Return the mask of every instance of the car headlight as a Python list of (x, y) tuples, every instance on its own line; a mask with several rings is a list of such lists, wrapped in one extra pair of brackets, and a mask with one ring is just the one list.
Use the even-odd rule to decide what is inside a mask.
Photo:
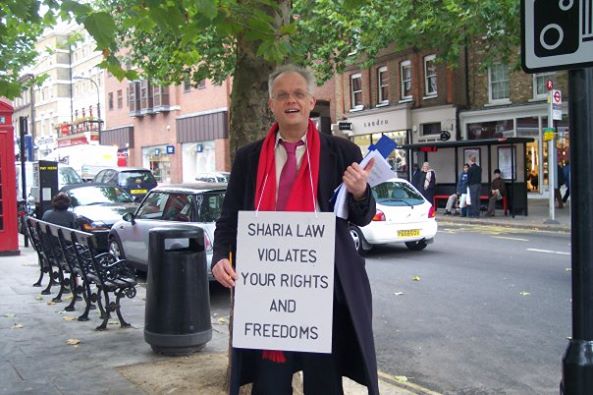
[(111, 228), (103, 222), (101, 221), (92, 221), (90, 222), (86, 222), (82, 224), (82, 230), (88, 232), (104, 230), (108, 230)]

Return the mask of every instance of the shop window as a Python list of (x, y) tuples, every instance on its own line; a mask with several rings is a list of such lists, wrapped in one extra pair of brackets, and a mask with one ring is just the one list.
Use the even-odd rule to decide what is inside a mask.
[(389, 103), (389, 79), (388, 70), (386, 66), (382, 66), (377, 69), (377, 90), (378, 96), (377, 101), (377, 105), (385, 105)]
[(435, 60), (437, 55), (430, 55), (425, 57), (424, 58), (424, 64), (425, 86), (425, 96), (432, 97), (437, 95), (437, 77)]
[(514, 133), (514, 124), (512, 119), (510, 120), (505, 120), (477, 123), (471, 123), (467, 125), (468, 135), (468, 139), (471, 140), (493, 138), (513, 137)]
[(410, 60), (407, 60), (400, 63), (400, 70), (401, 100), (408, 100), (412, 98), (412, 69)]
[(355, 73), (350, 76), (350, 82), (351, 110), (359, 110), (363, 108), (362, 91), (362, 78), (360, 73)]
[(441, 132), (441, 123), (439, 122), (432, 122), (434, 123), (429, 123), (421, 124), (420, 126), (421, 132), (423, 136), (429, 135), (440, 134)]
[(489, 90), (489, 99), (490, 103), (509, 103), (510, 84), (509, 77), (508, 66), (505, 64), (494, 64), (488, 68)]

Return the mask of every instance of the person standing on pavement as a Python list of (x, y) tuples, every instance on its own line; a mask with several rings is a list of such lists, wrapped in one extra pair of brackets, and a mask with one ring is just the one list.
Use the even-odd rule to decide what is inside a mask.
[(567, 160), (562, 170), (563, 170), (564, 182), (566, 189), (564, 195), (562, 199), (563, 203), (566, 203), (569, 197), (570, 193), (570, 163)]
[(416, 172), (413, 177), (413, 184), (416, 188), (431, 204), (434, 204), (434, 199), (436, 180), (436, 174), (434, 170), (430, 168), (429, 162), (424, 162), (421, 169)]
[(481, 167), (477, 164), (476, 160), (476, 156), (472, 154), (469, 158), (469, 162), (470, 166), (468, 172), (468, 185), (470, 197), (470, 201), (469, 205), (468, 214), (469, 217), (479, 217), (480, 213), (480, 193), (482, 178), (482, 171)]
[(489, 198), (488, 209), (486, 215), (491, 217), (495, 217), (495, 212), (496, 202), (502, 199), (506, 194), (506, 186), (504, 181), (501, 177), (501, 171), (498, 169), (494, 169), (494, 177), (491, 183), (490, 190), (490, 194)]
[(459, 207), (461, 216), (466, 216), (467, 196), (468, 176), (469, 164), (463, 164), (463, 169), (459, 176), (456, 188), (456, 192), (450, 195), (447, 201), (445, 209), (445, 215), (449, 215), (457, 213), (454, 208), (459, 199)]
[(554, 190), (555, 199), (557, 203), (557, 208), (562, 209), (564, 208), (562, 196), (560, 190), (561, 186), (565, 184), (564, 174), (563, 167), (558, 162), (557, 166), (556, 177), (556, 184)]
[(77, 215), (67, 209), (70, 207), (71, 199), (65, 192), (60, 192), (54, 196), (51, 203), (52, 204), (52, 208), (45, 211), (42, 216), (42, 220), (53, 224), (73, 229), (77, 229)]
[[(292, 395), (292, 374), (303, 369), (303, 386), (305, 395), (316, 394), (343, 395), (342, 376), (347, 376), (367, 387), (369, 395), (379, 394), (376, 359), (372, 327), (372, 296), (363, 258), (357, 254), (348, 229), (349, 221), (362, 227), (370, 222), (376, 211), (375, 201), (366, 180), (374, 161), (364, 169), (357, 164), (363, 158), (358, 147), (347, 140), (318, 132), (309, 115), (315, 104), (315, 98), (311, 95), (315, 80), (307, 70), (290, 65), (275, 70), (269, 77), (269, 106), (276, 120), (264, 139), (244, 146), (237, 151), (230, 177), (221, 215), (216, 224), (212, 265), (212, 274), (219, 283), (228, 288), (234, 287), (238, 275), (228, 258), (236, 247), (238, 211), (243, 210), (288, 211), (334, 211), (330, 200), (336, 187), (343, 183), (347, 190), (348, 219), (336, 218), (336, 224), (332, 354), (292, 352), (272, 350), (231, 349), (230, 395), (238, 394), (240, 385), (253, 382), (252, 395)], [(296, 162), (296, 174), (292, 186), (286, 183), (283, 174), (289, 165), (291, 159)]]

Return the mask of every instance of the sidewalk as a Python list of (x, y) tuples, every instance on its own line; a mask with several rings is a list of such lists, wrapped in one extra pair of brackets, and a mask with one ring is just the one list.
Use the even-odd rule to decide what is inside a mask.
[(548, 223), (550, 218), (548, 199), (530, 197), (528, 200), (528, 216), (520, 215), (510, 216), (512, 215), (504, 216), (503, 210), (497, 209), (495, 217), (488, 217), (482, 216), (478, 218), (471, 218), (448, 215), (444, 215), (444, 209), (440, 208), (437, 212), (437, 221), (440, 223), (471, 224), (504, 226), (555, 232), (570, 232), (571, 226), (571, 213), (570, 201), (566, 203), (562, 209), (555, 208), (554, 218), (557, 223)]
[[(207, 395), (226, 394), (222, 388), (226, 373), (228, 337), (228, 317), (212, 317), (213, 337), (203, 350), (190, 356), (168, 357), (155, 354), (144, 340), (143, 333), (146, 290), (144, 284), (138, 287), (138, 293), (134, 299), (122, 299), (122, 311), (126, 320), (132, 324), (132, 328), (120, 329), (117, 319), (110, 320), (107, 331), (99, 332), (94, 329), (100, 323), (98, 311), (91, 311), (89, 322), (80, 322), (75, 319), (82, 312), (82, 303), (77, 303), (77, 311), (67, 312), (62, 309), (69, 303), (68, 294), (58, 305), (51, 302), (58, 289), (52, 287), (53, 295), (40, 295), (41, 288), (32, 287), (39, 275), (36, 252), (30, 247), (24, 248), (21, 237), (20, 256), (0, 257), (0, 345), (0, 394), (202, 394)], [(389, 395), (434, 394), (410, 383), (405, 382), (405, 378), (389, 376), (381, 373), (381, 393)], [(345, 379), (345, 394), (366, 394), (365, 388)], [(47, 275), (42, 284), (47, 285)], [(68, 345), (68, 340), (78, 344)]]
[[(0, 349), (0, 394), (163, 394), (224, 394), (222, 387), (226, 372), (226, 352), (228, 344), (228, 317), (212, 317), (213, 338), (202, 351), (187, 357), (166, 357), (153, 353), (143, 337), (145, 297), (145, 286), (141, 285), (135, 298), (122, 300), (122, 310), (127, 321), (132, 324), (132, 328), (120, 329), (117, 320), (110, 321), (107, 332), (94, 331), (99, 322), (98, 311), (91, 311), (91, 321), (79, 322), (75, 319), (81, 312), (81, 304), (77, 304), (77, 312), (66, 312), (62, 310), (69, 300), (53, 305), (51, 299), (54, 295), (40, 296), (41, 288), (31, 287), (38, 277), (37, 255), (31, 247), (25, 248), (21, 238), (20, 256), (0, 257)], [(529, 216), (504, 217), (499, 209), (496, 217), (465, 218), (442, 215), (442, 208), (437, 215), (439, 223), (458, 224), (474, 224), (526, 228), (557, 232), (570, 232), (570, 206), (556, 210), (555, 215), (558, 224), (546, 224), (549, 217), (548, 199), (529, 199)], [(389, 395), (409, 395), (414, 394), (435, 395), (436, 393), (407, 382), (405, 377), (393, 377), (379, 371), (381, 393)], [(355, 395), (367, 393), (363, 387), (345, 380), (345, 394)], [(80, 342), (75, 345), (66, 344), (69, 338)]]

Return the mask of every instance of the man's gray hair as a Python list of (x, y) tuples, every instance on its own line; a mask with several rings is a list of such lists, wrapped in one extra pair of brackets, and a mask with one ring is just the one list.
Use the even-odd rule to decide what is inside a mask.
[(307, 84), (308, 88), (308, 93), (312, 94), (316, 83), (315, 79), (312, 73), (308, 70), (302, 67), (291, 64), (287, 64), (278, 67), (271, 73), (268, 79), (269, 97), (272, 98), (272, 89), (274, 81), (283, 73), (292, 72), (300, 74), (305, 80)]

